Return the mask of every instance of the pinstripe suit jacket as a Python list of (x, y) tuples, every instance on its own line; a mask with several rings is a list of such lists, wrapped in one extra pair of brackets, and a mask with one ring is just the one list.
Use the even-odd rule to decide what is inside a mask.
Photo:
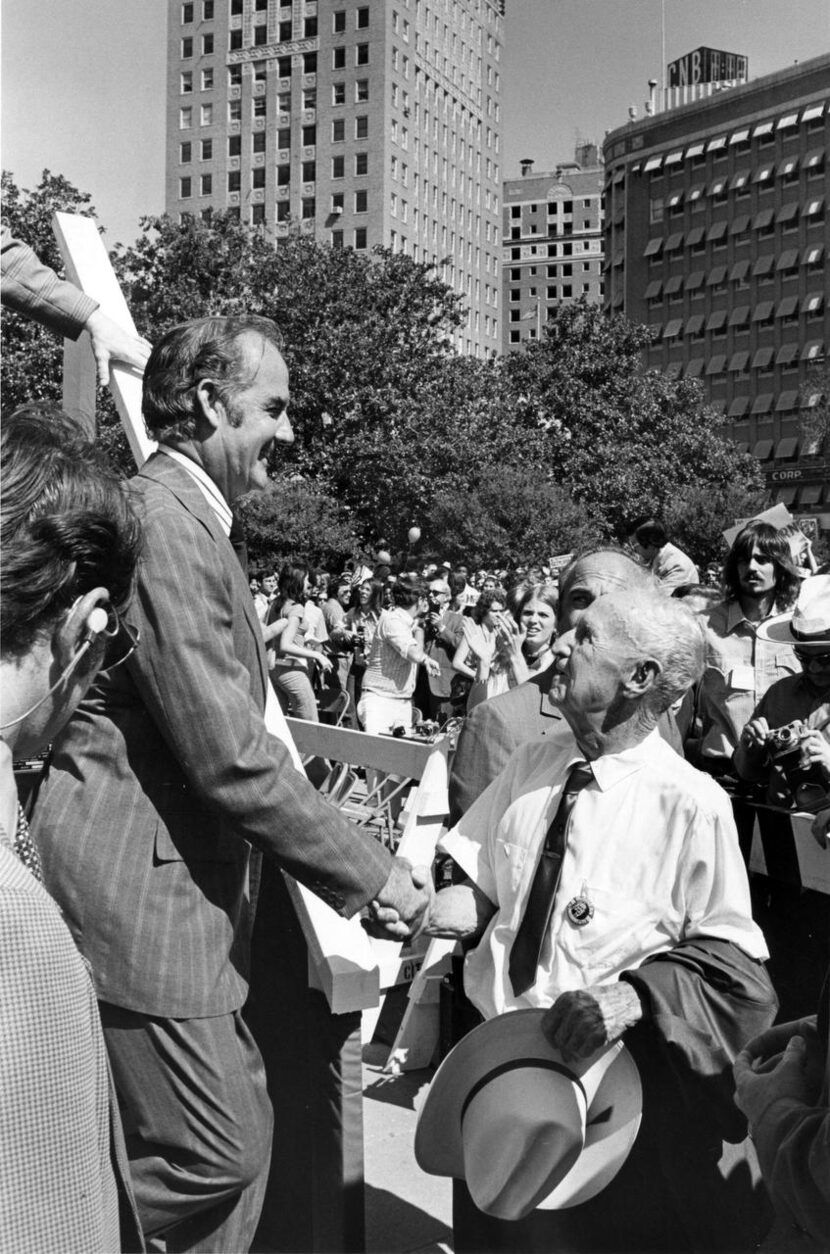
[(40, 843), (46, 880), (92, 970), (99, 998), (142, 1013), (173, 1018), (211, 1016), (241, 1007), (247, 992), (249, 918), (247, 892), (250, 844), (261, 849), (345, 916), (378, 895), (392, 861), (376, 840), (350, 827), (293, 767), (284, 746), (266, 732), (262, 716), (268, 681), (261, 631), (243, 572), (219, 523), (192, 478), (171, 459), (156, 454), (132, 482), (146, 533), (130, 621), (141, 630), (141, 644), (131, 659), (94, 687), (56, 743), (32, 824)]

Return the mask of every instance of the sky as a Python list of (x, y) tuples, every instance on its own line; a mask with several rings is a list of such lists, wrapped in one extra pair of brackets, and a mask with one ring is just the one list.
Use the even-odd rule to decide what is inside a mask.
[[(109, 244), (133, 242), (139, 233), (139, 216), (163, 212), (164, 184), (166, 0), (2, 0), (2, 164), (22, 187), (35, 186), (44, 167), (61, 174), (91, 196)], [(642, 116), (649, 78), (662, 79), (661, 10), (665, 8), (665, 45), (667, 62), (701, 45), (747, 54), (751, 79), (830, 51), (830, 2), (826, 0), (507, 0), (506, 45), (503, 60), (503, 177), (518, 176), (520, 159), (532, 157), (537, 171), (552, 170), (557, 163), (571, 159), (577, 137), (601, 142), (605, 133), (625, 123), (632, 103)]]

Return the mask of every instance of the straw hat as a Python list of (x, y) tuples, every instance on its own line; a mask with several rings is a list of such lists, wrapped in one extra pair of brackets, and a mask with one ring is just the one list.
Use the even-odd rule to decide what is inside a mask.
[(795, 607), (792, 611), (769, 618), (758, 627), (757, 637), (777, 643), (787, 643), (802, 649), (827, 652), (830, 647), (830, 575), (818, 575), (807, 578), (801, 585)]

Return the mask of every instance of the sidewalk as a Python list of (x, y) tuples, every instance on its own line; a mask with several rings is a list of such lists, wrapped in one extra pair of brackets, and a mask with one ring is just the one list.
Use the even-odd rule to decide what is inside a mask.
[(431, 1069), (385, 1075), (382, 1069), (390, 1047), (380, 1042), (364, 1046), (364, 1121), (366, 1244), (366, 1254), (452, 1254), (451, 1183), (448, 1179), (427, 1175), (415, 1163), (413, 1149), (416, 1118), (433, 1074)]

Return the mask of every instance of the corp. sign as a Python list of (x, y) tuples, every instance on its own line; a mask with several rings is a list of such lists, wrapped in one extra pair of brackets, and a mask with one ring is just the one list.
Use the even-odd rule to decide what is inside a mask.
[(668, 64), (668, 87), (676, 87), (702, 83), (741, 80), (746, 81), (748, 74), (748, 58), (744, 55), (705, 47), (701, 47)]

